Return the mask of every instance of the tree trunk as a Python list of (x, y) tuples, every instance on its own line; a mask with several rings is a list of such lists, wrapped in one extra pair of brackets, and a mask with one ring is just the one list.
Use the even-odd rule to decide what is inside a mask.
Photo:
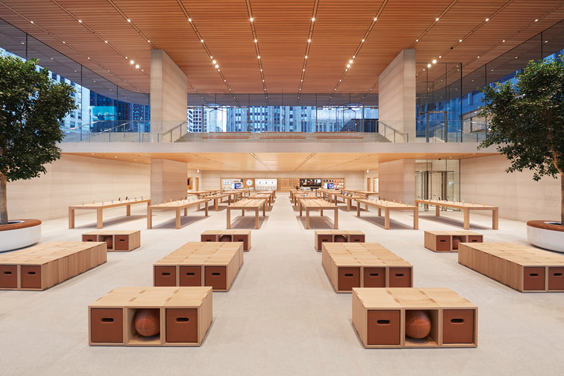
[(560, 225), (564, 226), (564, 174), (560, 174), (561, 186), (561, 218)]
[(2, 174), (0, 174), (0, 225), (3, 225), (8, 224), (7, 200), (7, 176)]

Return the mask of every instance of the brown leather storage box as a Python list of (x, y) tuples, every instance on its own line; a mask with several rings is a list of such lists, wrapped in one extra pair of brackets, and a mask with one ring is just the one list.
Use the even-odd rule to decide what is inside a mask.
[(469, 344), (474, 342), (474, 316), (475, 310), (447, 309), (443, 309), (443, 343), (448, 344), (455, 344), (459, 343), (464, 344)]
[(185, 309), (166, 309), (166, 342), (173, 342), (177, 343), (190, 342), (198, 342), (198, 320), (197, 309), (193, 308), (187, 308)]
[(5, 288), (16, 289), (17, 287), (18, 280), (17, 265), (0, 265), (0, 288)]
[(370, 345), (400, 345), (400, 310), (394, 311), (392, 310), (388, 311), (384, 310), (380, 311), (370, 310), (368, 312), (367, 326), (368, 338), (367, 343)]
[(90, 329), (91, 337), (91, 342), (102, 343), (123, 343), (123, 308), (95, 308), (91, 310), (91, 331)]
[(176, 267), (172, 266), (154, 266), (154, 286), (176, 286), (177, 284), (176, 271)]
[(202, 286), (201, 266), (179, 266), (180, 275), (179, 286)]

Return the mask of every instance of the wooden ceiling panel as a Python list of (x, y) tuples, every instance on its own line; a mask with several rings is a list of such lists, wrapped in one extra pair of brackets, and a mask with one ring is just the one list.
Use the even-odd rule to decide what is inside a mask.
[[(228, 94), (228, 84), (236, 94), (263, 94), (263, 87), (247, 7), (247, 0), (141, 0), (137, 1), (125, 0), (1, 0), (0, 17), (123, 88), (149, 92), (150, 50), (156, 48), (165, 50), (188, 76), (190, 85), (202, 94)], [(428, 62), (442, 55), (441, 62), (460, 62), (463, 66), (463, 74), (467, 74), (531, 37), (564, 19), (564, 3), (560, 0), (387, 0), (320, 0), (318, 6), (302, 93), (332, 93), (353, 54), (361, 46), (360, 52), (338, 88), (337, 95), (365, 93), (378, 81), (378, 75), (403, 48), (416, 48), (418, 62)], [(258, 39), (266, 87), (269, 94), (283, 93), (297, 96), (315, 1), (291, 0), (284, 1), (248, 0), (251, 7)], [(379, 18), (364, 44), (360, 42), (377, 14)], [(219, 62), (221, 75), (211, 63), (208, 52)], [(139, 70), (130, 64), (126, 56), (141, 65)], [(194, 24), (205, 42), (201, 43), (193, 27)], [(193, 18), (193, 25), (187, 20), (183, 8)]]

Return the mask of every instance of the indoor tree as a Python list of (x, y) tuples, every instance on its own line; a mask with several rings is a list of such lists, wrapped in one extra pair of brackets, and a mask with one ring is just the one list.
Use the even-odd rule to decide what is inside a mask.
[(534, 171), (533, 178), (536, 182), (546, 175), (556, 178), (560, 177), (561, 187), (561, 216), (560, 223), (564, 225), (564, 56), (544, 61), (530, 61), (528, 65), (516, 75), (517, 83), (507, 82), (486, 87), (482, 90), (485, 94), (484, 102), (487, 103), (481, 109), (481, 115), (487, 118), (489, 133), (479, 147), (497, 146), (497, 150), (506, 156), (511, 164), (507, 172), (521, 171), (528, 169)]
[(38, 177), (42, 173), (46, 172), (44, 165), (60, 158), (60, 150), (56, 144), (62, 141), (64, 135), (60, 127), (63, 119), (72, 109), (76, 108), (73, 96), (74, 90), (72, 86), (66, 83), (58, 83), (51, 80), (49, 70), (38, 67), (36, 59), (24, 61), (18, 58), (0, 55), (0, 225), (8, 224), (7, 195), (7, 182)]

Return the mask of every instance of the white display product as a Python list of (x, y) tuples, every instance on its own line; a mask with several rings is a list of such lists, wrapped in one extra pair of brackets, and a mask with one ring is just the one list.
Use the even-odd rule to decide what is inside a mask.
[(260, 191), (261, 190), (276, 190), (277, 188), (277, 179), (255, 179), (255, 189)]

